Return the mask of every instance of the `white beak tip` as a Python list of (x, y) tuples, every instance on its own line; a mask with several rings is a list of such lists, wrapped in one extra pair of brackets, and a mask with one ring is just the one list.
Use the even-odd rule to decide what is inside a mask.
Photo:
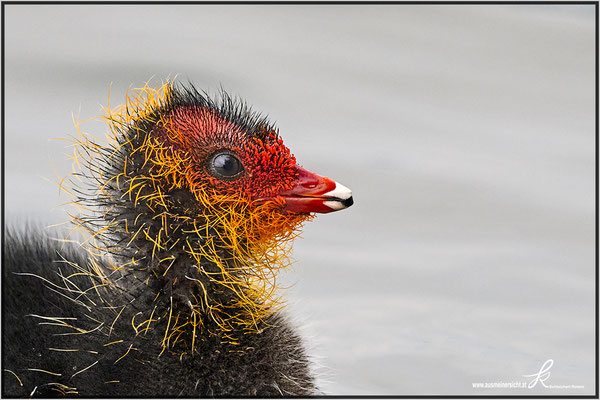
[(322, 195), (324, 197), (332, 198), (333, 199), (324, 202), (323, 204), (327, 206), (336, 211), (347, 208), (353, 205), (352, 191), (348, 188), (341, 184), (335, 181), (336, 188)]

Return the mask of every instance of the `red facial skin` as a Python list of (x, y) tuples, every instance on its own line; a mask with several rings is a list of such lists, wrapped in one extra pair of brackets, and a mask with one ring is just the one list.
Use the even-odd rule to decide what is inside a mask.
[[(171, 112), (165, 119), (163, 134), (175, 149), (182, 150), (189, 153), (196, 166), (194, 179), (205, 180), (220, 193), (244, 193), (253, 200), (264, 201), (285, 199), (285, 212), (308, 213), (314, 212), (323, 213), (335, 211), (322, 203), (330, 199), (320, 195), (335, 189), (335, 182), (325, 177), (320, 176), (298, 166), (295, 158), (274, 131), (269, 132), (265, 131), (264, 140), (260, 140), (246, 132), (239, 126), (224, 118), (212, 109), (197, 107), (182, 107)], [(244, 171), (238, 178), (231, 180), (218, 179), (208, 172), (208, 163), (212, 155), (221, 150), (227, 150), (235, 154), (243, 165)]]
[(286, 208), (289, 212), (308, 213), (312, 212), (321, 213), (327, 213), (336, 211), (323, 203), (333, 199), (322, 196), (328, 192), (330, 192), (336, 188), (336, 183), (329, 178), (318, 175), (299, 166), (295, 166), (298, 174), (294, 185), (291, 189), (280, 192), (279, 195), (284, 197), (286, 201)]

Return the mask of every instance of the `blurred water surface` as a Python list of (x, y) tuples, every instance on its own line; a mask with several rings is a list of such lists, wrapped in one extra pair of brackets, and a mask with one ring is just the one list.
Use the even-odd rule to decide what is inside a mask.
[[(276, 119), (282, 136), (303, 166), (338, 180), (354, 190), (356, 205), (347, 211), (321, 216), (307, 226), (295, 249), (296, 267), (282, 277), (293, 314), (322, 367), (321, 386), (329, 394), (593, 394), (594, 382), (594, 5), (490, 6), (438, 5), (340, 6), (133, 6), (35, 6), (7, 5), (6, 9), (5, 108), (6, 213), (8, 221), (38, 220), (47, 225), (65, 221), (64, 196), (59, 196), (52, 167), (62, 176), (71, 171), (66, 142), (50, 140), (73, 134), (72, 112), (82, 119), (98, 115), (112, 83), (111, 103), (121, 103), (128, 86), (175, 76), (213, 92), (221, 85)], [(473, 382), (513, 382), (537, 372), (548, 358), (555, 361), (547, 384), (584, 386), (580, 388), (475, 389)], [(101, 133), (104, 127), (91, 121), (86, 130)]]

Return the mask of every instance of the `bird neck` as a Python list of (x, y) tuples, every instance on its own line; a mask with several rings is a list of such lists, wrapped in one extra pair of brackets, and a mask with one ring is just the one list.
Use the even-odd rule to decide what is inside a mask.
[[(105, 164), (104, 179), (94, 197), (98, 210), (95, 214), (77, 218), (78, 225), (85, 227), (94, 239), (89, 247), (95, 258), (107, 253), (111, 255), (109, 269), (138, 283), (135, 296), (150, 299), (165, 322), (177, 317), (177, 326), (188, 325), (187, 335), (194, 337), (198, 335), (223, 335), (229, 343), (237, 343), (237, 335), (260, 332), (267, 328), (266, 319), (283, 304), (275, 293), (276, 270), (288, 266), (291, 245), (298, 223), (279, 226), (281, 219), (278, 213), (268, 208), (250, 212), (250, 205), (218, 199), (218, 204), (204, 205), (186, 188), (169, 187), (152, 175), (145, 164), (132, 162), (132, 154), (123, 154), (119, 159), (113, 155), (110, 165)], [(168, 321), (164, 338), (169, 338), (178, 333)], [(257, 226), (271, 226), (271, 229), (257, 230)], [(276, 236), (270, 232), (280, 231)], [(166, 342), (165, 347), (174, 345)]]

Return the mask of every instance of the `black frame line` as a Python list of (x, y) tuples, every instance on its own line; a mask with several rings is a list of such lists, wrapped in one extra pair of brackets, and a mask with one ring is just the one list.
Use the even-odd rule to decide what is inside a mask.
[[(596, 341), (595, 354), (595, 394), (591, 395), (469, 395), (324, 395), (310, 397), (320, 399), (387, 399), (391, 398), (408, 399), (458, 399), (469, 398), (503, 399), (520, 398), (543, 399), (551, 398), (564, 399), (599, 399), (599, 393), (599, 323), (598, 319), (599, 307), (599, 282), (598, 278), (599, 254), (599, 227), (598, 223), (599, 205), (599, 190), (598, 186), (599, 170), (599, 88), (598, 81), (599, 59), (598, 47), (599, 43), (599, 1), (593, 1), (447, 1), (329, 1), (241, 1), (237, 0), (231, 1), (112, 1), (1, 1), (1, 32), (2, 36), (0, 47), (1, 54), (0, 67), (1, 71), (0, 80), (1, 85), (0, 98), (1, 103), (0, 116), (0, 154), (1, 158), (0, 165), (1, 169), (0, 174), (1, 181), (0, 188), (0, 214), (2, 231), (0, 242), (2, 249), (1, 261), (4, 265), (5, 231), (6, 227), (5, 212), (5, 95), (5, 14), (6, 6), (33, 5), (60, 5), (79, 6), (102, 5), (137, 5), (141, 6), (164, 5), (267, 5), (271, 6), (312, 5), (364, 6), (371, 5), (440, 5), (449, 6), (472, 5), (595, 5), (595, 150), (595, 302), (595, 337)], [(4, 285), (2, 281), (1, 295), (4, 299)], [(0, 325), (4, 327), (4, 314), (2, 314)], [(4, 358), (0, 362), (0, 368), (4, 369)], [(87, 398), (107, 398), (102, 396), (93, 396)], [(4, 349), (4, 336), (1, 340)]]

